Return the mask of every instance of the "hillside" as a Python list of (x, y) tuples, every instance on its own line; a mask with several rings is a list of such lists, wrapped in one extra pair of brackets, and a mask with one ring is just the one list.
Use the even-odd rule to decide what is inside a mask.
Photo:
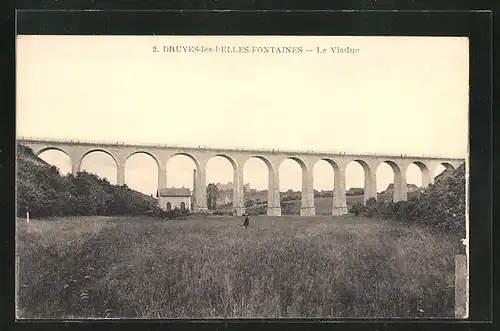
[(24, 216), (28, 210), (33, 217), (88, 215), (134, 215), (143, 214), (152, 209), (156, 203), (156, 199), (133, 190), (125, 186), (118, 186), (110, 184), (107, 180), (86, 172), (81, 172), (76, 175), (61, 176), (56, 167), (49, 164), (34, 155), (32, 150), (24, 146), (18, 145), (17, 158), (17, 210), (20, 217)]
[(423, 224), (435, 227), (441, 229), (446, 229), (461, 235), (464, 239), (465, 235), (466, 216), (465, 215), (466, 210), (465, 189), (465, 164), (463, 164), (455, 170), (444, 174), (440, 179), (421, 193), (418, 194), (408, 201), (409, 217)]
[(390, 218), (405, 222), (409, 222), (421, 224), (427, 227), (453, 234), (461, 238), (465, 238), (466, 213), (465, 204), (465, 164), (463, 164), (454, 171), (443, 174), (441, 178), (421, 192), (417, 192), (406, 201), (402, 201), (395, 203), (388, 201), (368, 201), (366, 207), (359, 203), (355, 204), (350, 208), (350, 212), (356, 215), (381, 218)]

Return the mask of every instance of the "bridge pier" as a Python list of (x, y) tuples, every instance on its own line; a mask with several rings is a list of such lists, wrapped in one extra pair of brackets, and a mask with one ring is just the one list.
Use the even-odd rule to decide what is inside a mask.
[(399, 172), (395, 173), (394, 180), (393, 202), (404, 201), (408, 200), (407, 199), (407, 189), (406, 176), (405, 172), (401, 171), (397, 171)]
[(235, 165), (233, 171), (233, 208), (236, 212), (236, 216), (241, 216), (245, 213), (244, 198), (243, 172), (243, 165)]
[(332, 216), (339, 216), (348, 214), (348, 210), (347, 206), (343, 207), (333, 207), (332, 212)]
[(268, 206), (267, 209), (267, 216), (271, 216), (278, 217), (282, 216), (281, 209), (281, 207), (272, 207)]
[(208, 209), (206, 195), (206, 162), (205, 162), (197, 167), (196, 175), (195, 192), (195, 196), (194, 212), (204, 213), (208, 212)]
[(301, 205), (300, 214), (302, 216), (314, 216), (315, 214), (314, 195), (312, 170), (305, 168), (303, 169), (302, 180)]
[(70, 155), (70, 159), (72, 166), (72, 175), (74, 176), (78, 175), (77, 174), (80, 170), (80, 164), (77, 159), (73, 158)]
[(335, 186), (333, 194), (333, 201), (332, 216), (338, 216), (343, 215), (348, 213), (346, 201), (345, 178), (345, 167), (340, 167), (335, 170)]
[(374, 169), (370, 164), (369, 169), (365, 170), (365, 177), (364, 198), (364, 202), (366, 205), (367, 200), (371, 198), (375, 198), (376, 201), (377, 199), (377, 187), (376, 170), (376, 166)]
[(279, 189), (279, 175), (278, 171), (274, 170), (270, 170), (269, 174), (268, 191), (268, 195), (267, 216), (281, 216), (280, 192)]
[(166, 161), (163, 161), (163, 160), (159, 162), (158, 167), (158, 189), (162, 189), (167, 188), (167, 184), (166, 167)]
[(120, 186), (124, 185), (125, 183), (125, 164), (121, 162), (117, 162), (117, 185)]
[(81, 164), (83, 157), (83, 152), (78, 148), (74, 148), (74, 150), (69, 149), (71, 150), (66, 151), (66, 155), (69, 157), (72, 167), (72, 172), (73, 176), (74, 176), (78, 175), (76, 174), (81, 171)]

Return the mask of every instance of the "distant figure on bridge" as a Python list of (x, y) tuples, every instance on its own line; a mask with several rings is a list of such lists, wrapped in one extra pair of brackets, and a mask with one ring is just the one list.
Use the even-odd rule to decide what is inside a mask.
[(246, 213), (245, 212), (242, 216), (244, 217), (243, 227), (244, 225), (246, 229), (249, 225), (249, 215)]

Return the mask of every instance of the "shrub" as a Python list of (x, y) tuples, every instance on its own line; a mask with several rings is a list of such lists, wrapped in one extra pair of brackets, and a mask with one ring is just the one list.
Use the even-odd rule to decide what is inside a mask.
[(389, 219), (395, 219), (402, 222), (409, 222), (418, 223), (428, 227), (449, 232), (464, 239), (465, 233), (465, 165), (463, 164), (451, 174), (443, 178), (427, 188), (421, 193), (416, 194), (406, 201), (401, 201), (394, 203), (390, 201), (379, 202), (377, 203), (371, 199), (367, 200), (366, 206), (360, 203), (353, 204), (349, 211), (357, 216), (378, 217)]
[(31, 149), (19, 145), (17, 159), (18, 172), (17, 177), (17, 209), (18, 215), (23, 216), (29, 211), (32, 217), (104, 215), (144, 215), (148, 210), (151, 214), (151, 208), (157, 201), (153, 198), (129, 189), (126, 185), (120, 186), (111, 185), (107, 180), (86, 172), (80, 172), (75, 176), (71, 174), (66, 176), (61, 176), (56, 167), (49, 165), (34, 155)]
[(405, 222), (408, 221), (408, 205), (407, 201), (399, 201), (395, 203), (394, 204), (394, 208), (396, 212), (395, 216), (397, 220)]
[(231, 211), (225, 211), (217, 210), (213, 212), (213, 215), (225, 216), (223, 215), (233, 216), (233, 212)]
[(364, 210), (365, 209), (364, 205), (360, 202), (357, 202), (353, 204), (349, 210), (349, 213), (351, 213), (355, 215), (355, 216), (359, 216)]
[(385, 200), (387, 201), (380, 201), (377, 203), (377, 207), (378, 217), (380, 217), (386, 219), (393, 219), (395, 216), (395, 204), (391, 201)]
[(366, 206), (369, 207), (376, 207), (377, 205), (377, 200), (374, 198), (373, 197), (369, 198), (366, 202)]
[(247, 202), (246, 200), (244, 204), (246, 208), (247, 206), (247, 208), (253, 206), (255, 204), (254, 200), (248, 200)]

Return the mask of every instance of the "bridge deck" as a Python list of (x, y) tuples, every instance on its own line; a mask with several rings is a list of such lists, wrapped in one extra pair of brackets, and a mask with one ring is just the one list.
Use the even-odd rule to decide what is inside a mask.
[(294, 150), (272, 149), (241, 148), (233, 147), (224, 148), (208, 147), (203, 145), (195, 146), (185, 146), (170, 144), (146, 143), (115, 142), (107, 141), (90, 141), (74, 139), (55, 139), (24, 137), (19, 137), (15, 139), (19, 142), (34, 143), (44, 143), (58, 145), (75, 145), (117, 147), (143, 148), (154, 149), (172, 149), (195, 150), (202, 150), (220, 152), (234, 152), (257, 153), (293, 155), (306, 155), (329, 156), (335, 155), (342, 156), (361, 157), (368, 156), (394, 158), (413, 159), (421, 158), (439, 160), (450, 160), (465, 161), (464, 157), (449, 156), (421, 155), (392, 154), (386, 153), (375, 153), (371, 152), (355, 153), (349, 153), (341, 151), (332, 151), (318, 150), (314, 151), (308, 150)]

